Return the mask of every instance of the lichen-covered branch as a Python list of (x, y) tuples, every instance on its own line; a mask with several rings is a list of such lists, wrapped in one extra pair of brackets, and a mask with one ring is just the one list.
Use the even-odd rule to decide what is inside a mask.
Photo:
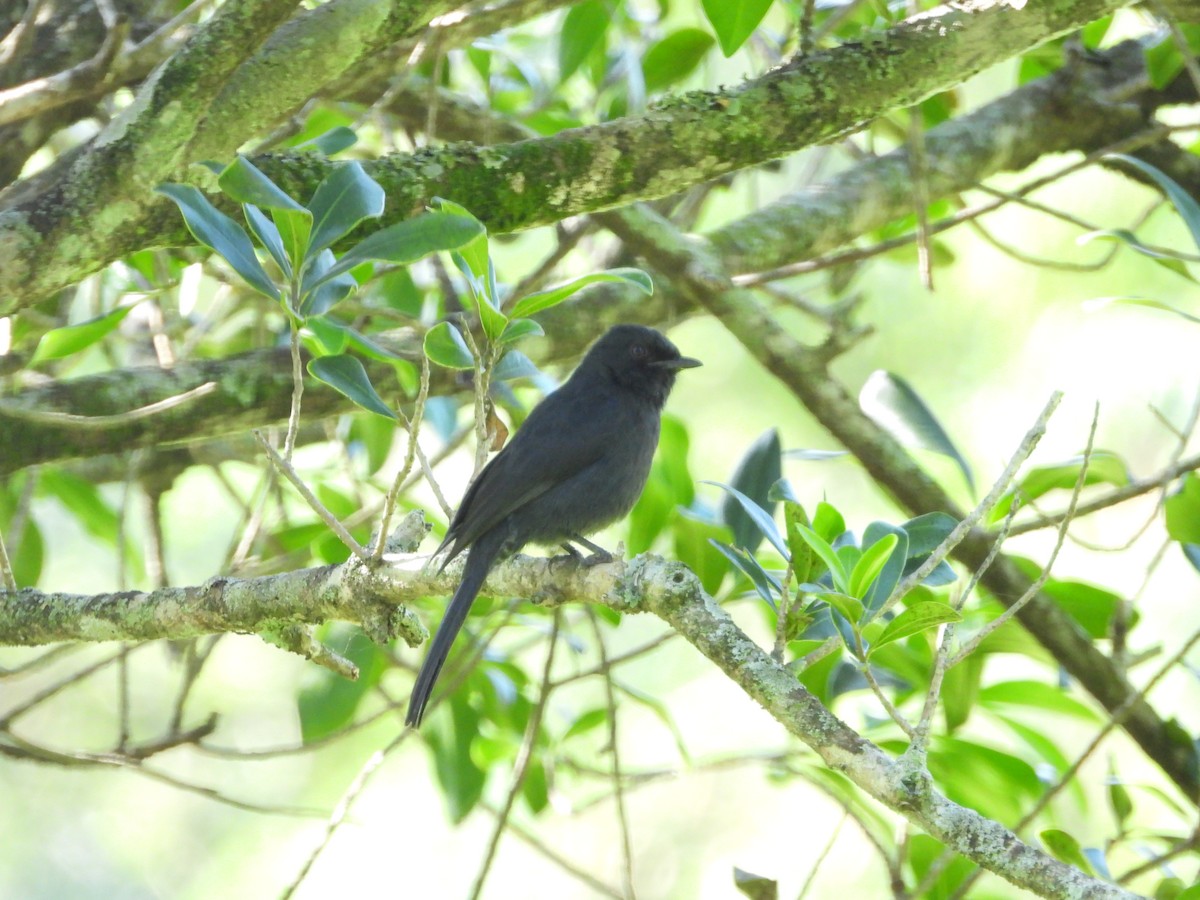
[[(1118, 8), (1121, 0), (1060, 0), (1017, 8), (1001, 0), (979, 0), (905, 21), (868, 44), (848, 44), (799, 59), (732, 90), (674, 97), (646, 114), (532, 140), (489, 147), (453, 146), (382, 160), (369, 169), (391, 198), (382, 226), (405, 217), (440, 194), (468, 204), (493, 231), (509, 231), (557, 221), (568, 216), (664, 195), (856, 130), (876, 116), (962, 82), (976, 72)], [(200, 133), (181, 134), (145, 120), (134, 108), (131, 133), (116, 134), (101, 156), (89, 157), (61, 184), (54, 198), (40, 197), (0, 212), (0, 315), (16, 310), (147, 244), (148, 233), (158, 240), (185, 240), (180, 224), (168, 215), (168, 201), (154, 199), (149, 190), (168, 173), (178, 177), (191, 160), (229, 155), (248, 135), (242, 123), (270, 120), (252, 105), (261, 101), (262, 80), (249, 77), (259, 64), (257, 57), (220, 96), (220, 108)], [(307, 196), (327, 171), (328, 163), (305, 157), (258, 158), (257, 162), (294, 196)], [(137, 170), (99, 166), (113, 152), (138, 164)], [(211, 87), (213, 76), (197, 59), (199, 85)], [(388, 35), (400, 34), (389, 16)], [(441, 8), (430, 2), (424, 12)]]

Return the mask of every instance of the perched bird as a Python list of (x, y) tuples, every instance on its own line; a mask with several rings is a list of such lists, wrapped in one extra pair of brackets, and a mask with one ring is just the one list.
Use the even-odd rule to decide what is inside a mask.
[(667, 338), (654, 329), (635, 325), (616, 325), (594, 343), (570, 378), (532, 411), (514, 437), (483, 469), (466, 493), (437, 552), (447, 551), (440, 570), (468, 547), (469, 551), (461, 582), (449, 604), (414, 685), (405, 722), (419, 726), (440, 670), (477, 594), (493, 564), (531, 542), (546, 545), (562, 544), (573, 555), (579, 555), (568, 541), (586, 546), (597, 554), (587, 561), (607, 561), (611, 556), (583, 537), (621, 518), (633, 508), (645, 484), (659, 437), (661, 412), (679, 369), (701, 366), (700, 361), (683, 356)]

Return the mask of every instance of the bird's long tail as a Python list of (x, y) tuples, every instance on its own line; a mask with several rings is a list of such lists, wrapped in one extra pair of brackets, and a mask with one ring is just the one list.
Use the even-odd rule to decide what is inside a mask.
[(447, 607), (442, 621), (432, 641), (413, 687), (406, 716), (406, 724), (419, 727), (436, 682), (454, 641), (492, 565), (503, 545), (503, 536), (498, 529), (493, 529), (479, 538), (470, 548), (460, 584)]

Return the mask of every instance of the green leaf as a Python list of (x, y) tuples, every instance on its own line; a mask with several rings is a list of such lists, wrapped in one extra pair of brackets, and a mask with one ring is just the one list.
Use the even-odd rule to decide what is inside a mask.
[(470, 211), (461, 205), (447, 199), (438, 197), (433, 202), (435, 208), (445, 214), (459, 217), (474, 223), (478, 229), (475, 237), (456, 248), (472, 273), (476, 278), (482, 279), (487, 277), (489, 256), (488, 238), (486, 228)]
[(1054, 685), (1030, 680), (1011, 680), (990, 685), (981, 690), (979, 696), (980, 702), (988, 706), (1010, 704), (1045, 710), (1058, 714), (1070, 715), (1093, 723), (1099, 721), (1097, 714), (1087, 706)]
[(697, 67), (714, 43), (713, 37), (707, 32), (697, 28), (684, 28), (676, 30), (649, 47), (642, 59), (643, 79), (647, 93), (658, 91), (682, 81)]
[(396, 413), (387, 406), (375, 391), (364, 368), (357, 358), (344, 354), (339, 354), (312, 359), (308, 364), (307, 369), (314, 377), (338, 391), (363, 409), (391, 419), (398, 419)]
[[(477, 291), (476, 284), (472, 284), (472, 289), (477, 306), (477, 310), (484, 332), (490, 341), (497, 341), (505, 329), (508, 323), (508, 319), (499, 309), (498, 292), (494, 262), (489, 256), (488, 263), (488, 274), (485, 291)], [(472, 279), (477, 283), (478, 279)]]
[(1122, 154), (1112, 154), (1105, 159), (1115, 159), (1141, 172), (1155, 182), (1174, 206), (1188, 228), (1196, 247), (1200, 250), (1200, 206), (1188, 191), (1159, 169), (1137, 158)]
[(495, 380), (504, 381), (513, 380), (521, 378), (533, 378), (539, 375), (540, 371), (526, 355), (516, 350), (509, 350), (499, 361), (494, 368), (492, 373)]
[(422, 731), (431, 749), (434, 759), (436, 776), (451, 819), (456, 824), (462, 821), (475, 807), (482, 795), (488, 772), (476, 764), (470, 749), (480, 734), (481, 720), (479, 715), (463, 696), (465, 692), (457, 692), (448, 698), (449, 715), (439, 715), (439, 709), (431, 715)]
[(864, 599), (868, 589), (873, 585), (880, 572), (891, 556), (898, 543), (897, 535), (889, 533), (865, 549), (849, 575), (849, 593), (860, 600)]
[(751, 900), (777, 900), (779, 894), (777, 881), (766, 877), (745, 871), (739, 868), (735, 867), (733, 871), (733, 881), (738, 892)]
[(356, 134), (350, 127), (339, 125), (324, 132), (294, 145), (291, 149), (299, 152), (313, 151), (326, 156), (332, 156), (354, 145), (358, 139)]
[(527, 336), (540, 336), (545, 334), (544, 330), (539, 323), (531, 319), (513, 319), (508, 322), (497, 341), (501, 345), (513, 343)]
[(905, 572), (911, 552), (909, 536), (903, 528), (880, 522), (872, 522), (864, 532), (863, 539), (864, 557), (879, 541), (889, 536), (895, 540), (896, 545), (865, 594), (861, 596), (868, 610), (873, 614), (886, 603)]
[(369, 261), (384, 261), (398, 265), (407, 265), (417, 261), (434, 252), (457, 249), (467, 245), (483, 233), (482, 226), (478, 221), (442, 212), (427, 212), (379, 230), (365, 238), (350, 249), (323, 275), (324, 279), (335, 277)]
[(302, 318), (323, 315), (356, 290), (358, 286), (357, 281), (347, 272), (331, 278), (329, 274), (335, 265), (335, 258), (332, 250), (325, 248), (314, 257), (305, 270), (300, 290), (300, 308), (296, 312)]
[(329, 246), (347, 234), (365, 219), (378, 217), (384, 211), (385, 193), (378, 183), (368, 176), (357, 161), (338, 164), (318, 186), (308, 206), (312, 214), (312, 236), (306, 252), (306, 259), (311, 259), (321, 250)]
[(1123, 831), (1126, 823), (1133, 810), (1133, 803), (1128, 791), (1121, 782), (1113, 763), (1110, 758), (1108, 775), (1106, 781), (1108, 789), (1108, 797), (1110, 806), (1117, 821), (1118, 827)]
[(1166, 302), (1156, 299), (1131, 296), (1110, 297), (1098, 298), (1088, 301), (1087, 307), (1090, 312), (1108, 305), (1122, 305), (1139, 306), (1165, 312), (1169, 312), (1194, 324), (1200, 324), (1200, 318)]
[(974, 653), (945, 673), (942, 692), (943, 708), (948, 732), (952, 733), (966, 722), (979, 697), (984, 658), (982, 654)]
[(962, 621), (962, 616), (949, 605), (938, 601), (924, 601), (913, 604), (901, 612), (887, 624), (883, 631), (875, 638), (872, 649), (874, 651), (888, 644), (925, 631), (945, 623)]
[(35, 364), (49, 360), (60, 359), (78, 352), (98, 342), (117, 328), (134, 306), (130, 305), (116, 308), (105, 314), (83, 322), (50, 330), (42, 336), (32, 356), (31, 363)]
[[(1082, 245), (1094, 240), (1107, 240), (1125, 243), (1139, 253), (1146, 256), (1168, 270), (1192, 282), (1197, 283), (1184, 261), (1181, 254), (1152, 248), (1142, 243), (1134, 233), (1124, 229), (1110, 229), (1089, 232), (1077, 238), (1077, 244)], [(1109, 302), (1119, 302), (1122, 298), (1103, 298)], [(1093, 308), (1099, 304), (1093, 300), (1088, 307)]]
[(970, 489), (974, 491), (973, 474), (968, 464), (927, 406), (907, 382), (898, 376), (878, 369), (867, 380), (860, 393), (859, 404), (866, 415), (904, 444), (938, 453), (954, 460), (962, 472)]
[(317, 669), (308, 675), (297, 699), (297, 708), (303, 743), (308, 744), (338, 732), (351, 722), (364, 696), (373, 690), (382, 674), (388, 667), (388, 658), (378, 646), (359, 631), (339, 623), (338, 625), (324, 627), (318, 632), (323, 642), (337, 647), (340, 653), (359, 667), (359, 679), (352, 680), (333, 673), (326, 669)]
[(587, 0), (568, 9), (564, 18), (559, 37), (558, 60), (560, 82), (567, 80), (597, 46), (603, 42), (610, 22), (610, 17), (603, 3), (598, 0)]
[(1077, 840), (1066, 832), (1059, 829), (1048, 829), (1040, 833), (1041, 840), (1051, 854), (1061, 861), (1073, 866), (1090, 875), (1095, 876), (1095, 872), (1091, 864), (1084, 854)]
[(646, 295), (653, 295), (653, 284), (647, 273), (635, 268), (619, 268), (585, 275), (564, 284), (526, 296), (517, 302), (508, 313), (513, 318), (529, 316), (558, 304), (586, 286), (596, 283), (624, 283), (632, 285)]
[(426, 333), (424, 341), (424, 352), (433, 363), (454, 369), (474, 369), (474, 361), (467, 343), (457, 328), (449, 322), (442, 322), (437, 324)]
[(673, 524), (672, 531), (675, 558), (686, 565), (698, 576), (705, 591), (711, 596), (717, 593), (729, 569), (727, 557), (715, 548), (710, 541), (728, 541), (728, 530), (722, 525), (701, 517), (687, 509), (680, 508)]
[(583, 713), (577, 717), (564, 734), (562, 740), (565, 742), (574, 737), (592, 730), (608, 721), (608, 707), (598, 707)]
[(284, 246), (281, 235), (276, 225), (256, 206), (252, 204), (243, 204), (243, 210), (248, 226), (261, 245), (265, 247), (281, 270), (285, 279), (290, 281), (293, 272), (292, 263)]
[(816, 553), (798, 532), (797, 525), (809, 526), (808, 516), (800, 504), (791, 500), (784, 500), (783, 505), (786, 537), (794, 576), (797, 583), (813, 582), (819, 574), (820, 567)]
[[(37, 484), (38, 491), (54, 497), (66, 507), (80, 524), (94, 537), (115, 546), (118, 540), (120, 521), (118, 515), (107, 503), (96, 486), (82, 477), (66, 470), (54, 467), (45, 467), (40, 473)], [(137, 545), (132, 543), (128, 549), (133, 549)]]
[[(730, 480), (731, 487), (760, 509), (772, 526), (775, 502), (769, 499), (772, 487), (781, 479), (781, 450), (778, 431), (772, 428), (762, 434), (750, 447), (740, 461)], [(745, 508), (742, 499), (731, 493), (724, 501), (721, 508), (722, 519), (729, 525), (733, 533), (735, 545), (754, 553), (765, 533), (761, 522)], [(786, 549), (780, 549), (787, 559)], [(773, 541), (778, 548), (780, 543)]]
[[(1034, 468), (1025, 475), (1013, 490), (1004, 495), (990, 514), (990, 523), (999, 522), (1009, 513), (1015, 496), (1020, 496), (1024, 502), (1035, 500), (1055, 489), (1073, 490), (1078, 480), (1084, 458), (1080, 456), (1062, 463)], [(1085, 478), (1085, 486), (1104, 483), (1119, 487), (1127, 485), (1130, 480), (1128, 470), (1123, 460), (1114, 453), (1100, 450), (1092, 453)]]
[(373, 414), (361, 414), (352, 417), (347, 438), (347, 445), (351, 452), (352, 458), (361, 459), (365, 453), (365, 467), (367, 475), (375, 475), (386, 463), (398, 432), (393, 422)]
[(840, 511), (822, 500), (818, 505), (813, 519), (812, 530), (830, 545), (846, 531), (845, 523)]
[(772, 0), (702, 0), (702, 5), (706, 16), (716, 33), (724, 55), (728, 57), (732, 56), (750, 36), (758, 26), (771, 5)]
[(1196, 544), (1200, 543), (1200, 478), (1194, 473), (1189, 473), (1183, 479), (1180, 487), (1166, 499), (1164, 507), (1167, 534), (1174, 540), (1185, 543)]
[[(863, 616), (864, 607), (860, 600), (847, 594), (837, 591), (825, 590), (816, 595), (822, 600), (838, 611), (852, 626), (857, 626)], [(854, 644), (848, 641), (847, 645), (854, 649)]]
[(273, 300), (279, 300), (279, 291), (260, 264), (249, 236), (239, 224), (215, 208), (201, 192), (189, 184), (160, 184), (155, 190), (175, 202), (178, 206), (189, 230), (198, 241), (221, 255), (251, 287)]
[(837, 590), (844, 593), (848, 591), (849, 583), (848, 575), (842, 561), (831, 545), (813, 529), (797, 523), (794, 528), (800, 536), (825, 564), (829, 571), (834, 585)]
[(734, 500), (745, 514), (746, 521), (750, 523), (749, 527), (757, 533), (750, 535), (747, 529), (743, 529), (743, 534), (739, 537), (738, 528), (730, 520), (728, 515), (722, 517), (734, 533), (735, 544), (744, 547), (750, 554), (761, 541), (761, 537), (765, 536), (786, 560), (788, 556), (788, 549), (771, 515), (754, 501), (737, 489), (719, 482), (705, 481), (704, 483), (719, 487), (727, 492)]
[(222, 191), (239, 203), (250, 204), (265, 208), (286, 210), (310, 215), (304, 206), (288, 195), (247, 159), (239, 155), (219, 175), (218, 184)]
[(735, 567), (749, 578), (755, 590), (768, 604), (772, 609), (776, 609), (776, 599), (782, 591), (782, 585), (765, 571), (752, 554), (710, 538), (708, 542), (730, 561)]

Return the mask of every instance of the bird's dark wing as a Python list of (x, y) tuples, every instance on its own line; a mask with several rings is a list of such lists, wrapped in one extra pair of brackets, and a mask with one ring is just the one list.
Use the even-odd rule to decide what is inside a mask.
[(564, 385), (535, 408), (515, 436), (483, 470), (464, 496), (440, 550), (449, 547), (447, 562), (517, 509), (596, 462), (613, 440), (620, 440), (625, 418), (612, 398), (601, 392), (567, 390), (572, 385)]

